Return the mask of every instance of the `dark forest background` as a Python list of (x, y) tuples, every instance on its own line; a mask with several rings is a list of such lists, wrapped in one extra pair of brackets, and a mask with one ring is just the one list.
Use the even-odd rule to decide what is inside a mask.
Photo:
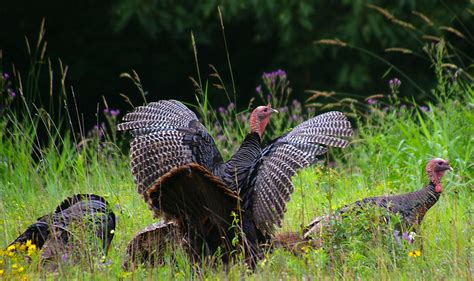
[[(402, 80), (401, 94), (421, 100), (430, 98), (429, 89), (436, 83), (430, 62), (423, 53), (422, 47), (433, 42), (433, 38), (448, 37), (460, 53), (472, 57), (473, 46), (462, 36), (471, 36), (474, 31), (472, 2), (466, 1), (407, 0), (403, 1), (317, 1), (313, 0), (261, 1), (254, 0), (234, 1), (111, 0), (57, 1), (3, 1), (0, 9), (2, 64), (3, 72), (11, 73), (13, 66), (21, 73), (26, 73), (31, 65), (24, 37), (35, 43), (42, 20), (45, 20), (47, 55), (51, 60), (54, 70), (59, 66), (58, 58), (68, 67), (66, 84), (74, 89), (79, 111), (84, 113), (85, 119), (93, 122), (97, 107), (105, 97), (110, 107), (126, 111), (130, 108), (119, 94), (125, 93), (135, 105), (143, 102), (132, 82), (118, 76), (133, 69), (139, 74), (149, 101), (172, 98), (194, 102), (195, 88), (188, 77), (198, 77), (191, 40), (191, 31), (195, 37), (201, 74), (210, 83), (209, 96), (214, 106), (226, 105), (227, 100), (221, 90), (211, 86), (215, 81), (209, 63), (216, 67), (228, 88), (232, 89), (231, 80), (218, 10), (218, 5), (222, 12), (228, 49), (235, 80), (238, 104), (242, 109), (255, 94), (255, 89), (263, 72), (281, 68), (287, 72), (293, 91), (292, 97), (302, 100), (308, 98), (307, 89), (334, 91), (361, 98), (389, 91), (388, 80), (396, 76)], [(336, 38), (360, 49), (314, 43), (319, 40)], [(49, 92), (49, 77), (39, 80), (40, 96), (46, 97)], [(416, 85), (405, 80), (403, 75), (382, 61), (388, 61), (402, 70)], [(403, 48), (405, 53), (399, 51), (388, 51), (387, 48)]]

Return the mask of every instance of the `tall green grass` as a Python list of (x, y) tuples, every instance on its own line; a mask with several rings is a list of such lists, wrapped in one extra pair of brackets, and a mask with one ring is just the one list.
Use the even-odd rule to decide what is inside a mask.
[[(404, 108), (394, 92), (386, 104), (366, 105), (365, 101), (350, 101), (354, 106), (345, 108), (357, 129), (357, 133), (348, 149), (331, 151), (327, 162), (301, 171), (293, 180), (295, 187), (281, 231), (299, 230), (313, 218), (364, 197), (386, 194), (397, 194), (419, 189), (427, 183), (424, 166), (431, 157), (448, 158), (455, 170), (444, 178), (444, 191), (438, 203), (427, 213), (416, 243), (412, 246), (395, 249), (380, 237), (356, 235), (342, 244), (329, 245), (326, 249), (308, 249), (298, 257), (280, 249), (269, 254), (252, 271), (241, 261), (227, 267), (206, 265), (201, 268), (189, 264), (183, 252), (179, 250), (167, 254), (165, 266), (152, 269), (140, 268), (132, 272), (123, 272), (121, 265), (127, 243), (136, 232), (155, 221), (147, 207), (136, 191), (128, 164), (128, 157), (116, 144), (125, 141), (124, 136), (115, 134), (116, 117), (98, 112), (98, 129), (81, 127), (80, 134), (73, 133), (80, 122), (77, 114), (62, 107), (56, 108), (55, 112), (62, 111), (67, 117), (60, 123), (47, 103), (37, 103), (37, 78), (23, 82), (21, 72), (14, 75), (17, 94), (9, 109), (0, 112), (0, 246), (4, 247), (38, 217), (53, 210), (63, 199), (75, 193), (94, 193), (106, 197), (117, 216), (117, 227), (108, 258), (112, 262), (90, 261), (85, 259), (77, 264), (63, 264), (57, 273), (49, 273), (34, 259), (30, 264), (4, 257), (0, 268), (5, 278), (84, 279), (217, 279), (382, 279), (472, 279), (473, 269), (473, 179), (474, 91), (469, 80), (455, 79), (443, 70), (443, 56), (434, 54), (433, 61), (438, 83), (431, 93), (436, 102), (428, 103), (430, 111), (424, 111), (413, 101)], [(248, 129), (246, 122), (249, 111), (237, 112), (234, 106), (213, 110), (205, 87), (200, 81), (197, 110), (227, 157), (233, 153)], [(281, 114), (274, 116), (266, 138), (271, 139), (316, 112), (297, 102), (290, 104), (281, 102)], [(264, 93), (253, 104), (267, 102), (269, 93), (273, 104), (283, 101), (291, 100), (289, 85), (283, 78), (278, 89), (264, 88)], [(60, 101), (62, 105), (74, 103), (73, 95), (62, 87), (52, 87), (51, 96)], [(46, 60), (44, 56), (32, 55), (34, 77), (40, 77), (37, 68)], [(26, 267), (21, 274), (11, 268), (15, 262)], [(421, 250), (421, 256), (416, 258), (407, 256), (409, 250)], [(38, 138), (39, 127), (45, 129), (46, 140)], [(136, 84), (141, 86), (137, 75), (132, 75)], [(60, 71), (62, 78), (66, 74), (61, 64)], [(52, 75), (51, 65), (48, 76)]]

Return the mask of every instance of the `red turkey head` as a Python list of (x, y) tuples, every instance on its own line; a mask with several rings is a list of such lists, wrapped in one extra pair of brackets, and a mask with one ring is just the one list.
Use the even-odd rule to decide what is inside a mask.
[(442, 187), (440, 181), (442, 177), (443, 177), (446, 170), (453, 170), (448, 161), (445, 160), (440, 158), (435, 158), (431, 160), (430, 160), (426, 166), (426, 171), (429, 177), (430, 181), (434, 184), (435, 184), (435, 190), (436, 192), (440, 192), (442, 191)]
[(258, 107), (254, 109), (250, 116), (250, 124), (251, 132), (254, 133), (258, 133), (259, 136), (262, 137), (265, 129), (269, 121), (270, 117), (272, 113), (278, 113), (278, 111), (272, 108), (270, 104), (269, 104), (265, 106), (258, 106)]

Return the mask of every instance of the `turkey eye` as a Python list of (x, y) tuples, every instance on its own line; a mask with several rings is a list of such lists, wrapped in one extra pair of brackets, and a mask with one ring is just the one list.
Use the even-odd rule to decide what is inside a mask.
[(440, 161), (439, 163), (438, 161), (438, 165), (442, 165), (444, 163)]
[(265, 107), (264, 112), (267, 112), (269, 110), (266, 108)]

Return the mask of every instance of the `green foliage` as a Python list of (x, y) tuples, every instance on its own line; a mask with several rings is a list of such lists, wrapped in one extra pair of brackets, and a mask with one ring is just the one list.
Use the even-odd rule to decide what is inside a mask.
[[(426, 43), (446, 36), (457, 42), (457, 58), (459, 62), (469, 57), (464, 46), (474, 43), (468, 27), (470, 17), (468, 0), (448, 4), (441, 1), (426, 1), (422, 3), (413, 0), (391, 3), (376, 1), (322, 1), (310, 0), (306, 1), (292, 0), (283, 2), (251, 0), (241, 1), (203, 1), (198, 4), (186, 1), (154, 1), (120, 0), (113, 7), (113, 24), (118, 31), (136, 22), (150, 37), (160, 39), (166, 35), (168, 39), (183, 42), (189, 42), (189, 35), (192, 30), (196, 33), (197, 44), (201, 46), (211, 46), (216, 44), (216, 38), (221, 38), (217, 7), (220, 7), (227, 30), (235, 31), (231, 34), (234, 42), (231, 55), (244, 57), (248, 48), (260, 56), (271, 53), (271, 66), (283, 66), (298, 74), (293, 79), (306, 86), (315, 87), (307, 79), (317, 80), (324, 87), (350, 88), (356, 91), (369, 88), (375, 92), (374, 84), (379, 82), (380, 73), (394, 71), (392, 67), (374, 63), (373, 56), (358, 51), (336, 48), (327, 49), (313, 43), (321, 39), (336, 38), (355, 46), (360, 50), (367, 50), (386, 60), (397, 61), (415, 82), (411, 89), (423, 92), (432, 86), (430, 73), (421, 71), (429, 64), (429, 59), (418, 51)], [(189, 44), (182, 47), (189, 50)], [(241, 28), (249, 30), (242, 33)], [(410, 69), (419, 70), (411, 73)]]

